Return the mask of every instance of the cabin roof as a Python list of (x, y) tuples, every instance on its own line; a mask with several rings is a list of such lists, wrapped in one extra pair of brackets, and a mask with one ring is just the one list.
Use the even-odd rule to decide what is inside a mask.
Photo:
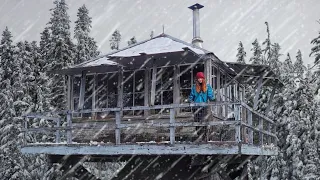
[[(126, 67), (128, 66), (132, 66), (132, 60), (138, 61), (140, 59), (145, 61), (146, 57), (150, 58), (157, 58), (158, 60), (167, 58), (165, 56), (175, 56), (176, 59), (181, 59), (188, 54), (189, 58), (194, 60), (194, 57), (202, 57), (207, 54), (211, 54), (215, 56), (213, 53), (207, 50), (163, 33), (155, 37), (132, 45), (116, 51), (109, 53), (79, 64), (61, 70), (53, 71), (53, 73), (62, 74), (81, 74), (81, 71), (86, 70), (99, 71), (99, 67), (103, 67), (105, 72), (110, 70), (116, 70), (120, 66)], [(190, 53), (184, 53), (188, 51)]]
[(154, 64), (159, 67), (177, 64), (190, 63), (195, 63), (204, 60), (206, 56), (210, 54), (215, 58), (215, 62), (221, 65), (228, 74), (236, 76), (240, 73), (241, 74), (237, 81), (247, 84), (254, 83), (257, 77), (264, 73), (264, 79), (273, 79), (264, 85), (274, 85), (275, 81), (279, 81), (268, 65), (262, 65), (244, 64), (232, 62), (223, 62), (212, 52), (200, 47), (163, 33), (155, 37), (129, 46), (119, 50), (115, 51), (67, 68), (54, 71), (51, 71), (52, 73), (68, 75), (82, 74), (82, 71), (95, 73), (116, 72), (121, 66), (125, 69), (137, 69), (145, 67), (150, 67)]

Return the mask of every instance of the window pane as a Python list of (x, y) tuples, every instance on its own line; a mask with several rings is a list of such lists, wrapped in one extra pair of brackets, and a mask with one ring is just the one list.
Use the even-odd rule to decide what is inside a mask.
[(188, 89), (183, 89), (182, 91), (181, 89), (180, 98), (181, 96), (180, 103), (187, 103), (189, 98), (190, 92), (192, 90)]
[(163, 68), (162, 79), (162, 89), (165, 90), (173, 90), (173, 82), (174, 68), (172, 67), (165, 67), (167, 68)]
[(108, 108), (112, 108), (117, 107), (117, 95), (110, 95), (112, 96), (108, 96)]
[(123, 87), (123, 91), (124, 93), (128, 93), (133, 92), (133, 76), (134, 78), (133, 73), (135, 72), (131, 71), (126, 71), (125, 73), (124, 71), (123, 78), (124, 85)]
[(168, 104), (172, 104), (173, 102), (173, 91), (163, 91), (163, 103), (164, 105)]
[(96, 107), (99, 108), (106, 108), (107, 106), (107, 90), (108, 78), (108, 74), (99, 74), (97, 77), (97, 95), (96, 100), (97, 98)]
[(73, 96), (75, 97), (79, 97), (80, 89), (80, 87), (81, 77), (74, 77), (73, 84)]
[(134, 97), (134, 106), (144, 106), (144, 93), (136, 93)]
[(180, 87), (183, 88), (190, 88), (192, 83), (191, 84), (191, 80), (192, 70), (187, 68), (189, 68), (189, 65), (184, 65), (186, 66), (180, 66), (180, 75), (181, 73), (180, 80)]
[(118, 85), (118, 73), (111, 73), (109, 74), (108, 83), (108, 95), (112, 95), (117, 94), (118, 90), (117, 83)]
[(143, 70), (139, 70), (141, 71), (137, 71), (135, 74), (135, 92), (143, 92), (144, 90), (144, 85), (145, 71)]
[(94, 76), (92, 75), (88, 75), (87, 77), (86, 75), (85, 88), (85, 96), (92, 96), (93, 90), (93, 86)]
[(126, 107), (132, 107), (133, 105), (133, 94), (131, 93), (127, 93), (129, 94), (123, 94), (123, 106)]

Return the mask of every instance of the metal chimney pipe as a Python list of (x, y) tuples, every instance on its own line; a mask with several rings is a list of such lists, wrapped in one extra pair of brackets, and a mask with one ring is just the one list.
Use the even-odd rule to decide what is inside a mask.
[(197, 3), (189, 7), (189, 9), (193, 10), (193, 35), (192, 44), (193, 44), (199, 47), (202, 47), (203, 40), (201, 39), (200, 34), (200, 24), (199, 13), (199, 9), (203, 8), (204, 6)]

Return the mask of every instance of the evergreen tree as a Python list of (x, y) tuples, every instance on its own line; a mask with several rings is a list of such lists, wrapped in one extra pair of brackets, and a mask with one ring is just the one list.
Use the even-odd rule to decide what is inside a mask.
[(275, 157), (275, 163), (271, 174), (273, 179), (308, 179), (305, 177), (315, 177), (315, 173), (319, 177), (319, 173), (315, 171), (314, 166), (319, 167), (319, 158), (315, 158), (316, 147), (311, 144), (314, 144), (315, 126), (317, 119), (316, 111), (317, 107), (314, 101), (313, 92), (309, 82), (302, 79), (299, 87), (293, 88), (291, 86), (287, 86), (284, 92), (280, 94), (276, 97), (277, 106), (274, 110), (275, 114), (275, 120), (277, 120), (277, 137), (279, 137), (278, 146), (280, 149), (279, 156)]
[(283, 69), (281, 74), (281, 78), (282, 80), (285, 84), (292, 83), (294, 77), (293, 74), (294, 70), (293, 69), (293, 64), (289, 53), (287, 53), (287, 57), (283, 64), (282, 69)]
[(151, 40), (154, 36), (154, 31), (151, 31), (150, 36)]
[(74, 36), (77, 41), (76, 50), (76, 60), (75, 64), (78, 64), (95, 57), (99, 55), (99, 52), (98, 52), (96, 43), (93, 38), (89, 36), (91, 29), (91, 25), (92, 21), (90, 15), (89, 17), (89, 12), (85, 5), (81, 6), (78, 10), (77, 16), (78, 18), (75, 23), (76, 23), (74, 32)]
[(245, 64), (245, 61), (246, 53), (243, 46), (242, 42), (240, 40), (239, 45), (239, 46), (237, 50), (238, 50), (238, 52), (236, 56), (237, 58), (237, 62)]
[(279, 44), (277, 43), (276, 43), (272, 45), (272, 50), (271, 48), (272, 53), (270, 58), (269, 61), (269, 65), (273, 71), (277, 76), (280, 76), (280, 66), (281, 68), (280, 56), (283, 54), (280, 54), (280, 49), (281, 49)]
[(249, 61), (253, 63), (251, 64), (260, 64), (264, 63), (262, 61), (262, 53), (261, 48), (257, 39), (255, 39), (255, 40), (252, 44), (253, 46), (251, 50), (253, 55), (253, 57), (251, 57)]
[(12, 177), (19, 177), (17, 172), (21, 169), (20, 166), (17, 169), (11, 168), (16, 166), (16, 160), (17, 156), (12, 153), (17, 152), (17, 139), (14, 138), (15, 134), (18, 134), (18, 130), (16, 124), (12, 118), (15, 117), (15, 113), (13, 105), (13, 90), (11, 78), (14, 70), (13, 64), (14, 62), (13, 55), (14, 57), (14, 47), (12, 44), (12, 36), (10, 31), (6, 27), (2, 34), (2, 37), (0, 43), (0, 56), (1, 60), (0, 73), (0, 102), (1, 106), (0, 117), (0, 160), (1, 164), (0, 169), (0, 179), (12, 179)]
[(134, 35), (128, 42), (128, 46), (132, 45), (137, 43), (137, 41)]
[(119, 50), (119, 46), (121, 39), (121, 35), (119, 31), (120, 30), (115, 30), (115, 31), (112, 35), (111, 39), (110, 40), (110, 46), (111, 50)]
[(267, 36), (266, 40), (261, 44), (266, 46), (265, 47), (262, 51), (262, 53), (263, 51), (265, 56), (267, 53), (267, 57), (264, 57), (263, 64), (270, 64), (268, 63), (271, 58), (272, 54), (272, 49), (271, 45), (272, 46), (270, 38), (270, 34), (268, 22), (265, 22), (265, 23), (267, 27)]
[[(318, 37), (314, 38), (311, 42), (311, 44), (315, 45), (311, 48), (311, 52), (309, 56), (312, 57), (310, 56), (314, 56), (315, 58), (314, 64), (319, 65), (320, 63), (320, 30), (319, 33)], [(320, 21), (317, 22), (320, 24)]]
[(306, 68), (303, 63), (301, 51), (299, 49), (296, 56), (296, 60), (294, 64), (294, 71), (297, 77), (298, 77), (302, 78), (304, 73), (306, 70)]
[[(48, 50), (49, 48), (48, 55), (49, 64), (48, 70), (58, 70), (72, 65), (74, 56), (74, 46), (71, 40), (70, 33), (70, 22), (69, 17), (67, 13), (68, 7), (64, 0), (59, 1), (55, 0), (54, 2), (55, 6), (52, 10), (52, 16), (48, 24), (50, 25), (49, 28), (51, 32), (50, 44)], [(52, 83), (51, 85), (52, 89), (51, 93), (53, 94), (51, 105), (55, 108), (60, 110), (62, 109), (66, 109), (66, 81), (64, 76), (54, 74), (50, 76), (52, 79)]]

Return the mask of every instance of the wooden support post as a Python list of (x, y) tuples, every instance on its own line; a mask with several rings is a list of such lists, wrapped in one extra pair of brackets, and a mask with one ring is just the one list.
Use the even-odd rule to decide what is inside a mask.
[(70, 110), (74, 110), (74, 77), (72, 74), (70, 77), (71, 80), (70, 85)]
[[(173, 103), (176, 104), (180, 104), (180, 93), (179, 88), (180, 90), (179, 85), (179, 69), (178, 65), (175, 65), (174, 68), (173, 86)], [(175, 113), (179, 113), (180, 111), (180, 110), (178, 107), (176, 110), (175, 108)]]
[(217, 68), (217, 98), (216, 96), (217, 100), (217, 101), (221, 101), (221, 94), (220, 90), (221, 86), (220, 77), (220, 68)]
[(82, 110), (84, 105), (84, 101), (85, 89), (86, 73), (83, 71), (82, 73), (80, 87), (79, 101), (78, 110)]
[[(122, 108), (123, 108), (123, 68), (121, 67), (119, 67), (118, 72), (118, 94), (117, 107)], [(120, 113), (121, 118), (123, 116), (123, 112), (121, 108)]]
[[(248, 132), (249, 140), (248, 139), (249, 143), (248, 141), (249, 144), (253, 144), (253, 130), (250, 128), (248, 128)], [(248, 109), (247, 108), (248, 121), (248, 125), (252, 127), (253, 123), (252, 122), (252, 112)]]
[[(58, 128), (56, 131), (56, 143), (60, 143), (61, 138), (60, 137), (60, 131)], [(60, 117), (56, 122), (56, 127), (59, 128), (60, 128), (60, 124), (61, 122)]]
[(264, 142), (263, 143), (263, 138), (264, 134), (261, 132), (263, 129), (263, 119), (260, 117), (258, 117), (259, 121), (259, 131), (260, 129), (259, 136), (259, 145), (262, 146)]
[[(229, 94), (229, 87), (224, 87), (224, 101), (226, 102), (230, 100), (228, 100)], [(230, 105), (226, 104), (225, 107), (225, 113), (224, 111), (225, 115), (224, 113), (226, 119), (228, 116), (228, 106)]]
[(23, 118), (24, 122), (24, 127), (25, 131), (23, 133), (23, 145), (26, 146), (27, 144), (27, 136), (28, 122), (28, 118)]
[(121, 120), (120, 111), (116, 111), (115, 114), (116, 112), (116, 124), (115, 135), (116, 145), (117, 145), (121, 144), (120, 135), (120, 130)]
[(156, 69), (155, 65), (152, 69), (152, 77), (151, 86), (151, 90), (150, 105), (153, 106), (155, 102), (156, 84), (157, 68)]
[(67, 135), (67, 144), (71, 144), (72, 142), (72, 122), (71, 115), (72, 115), (70, 111), (68, 111), (67, 114), (67, 128), (68, 126)]
[(175, 125), (175, 112), (174, 108), (171, 108), (170, 111), (170, 144), (173, 145), (174, 145), (175, 141), (175, 128), (174, 123)]
[[(97, 86), (96, 88), (97, 80), (97, 74), (94, 74), (93, 80), (93, 84), (92, 99), (92, 110), (95, 110), (96, 108), (96, 93), (97, 95), (96, 90)], [(92, 115), (93, 119), (97, 118), (96, 117), (96, 113), (93, 112)]]
[(262, 82), (263, 78), (264, 77), (260, 76), (258, 82), (256, 91), (254, 99), (254, 105), (253, 109), (256, 110), (258, 105), (258, 101), (262, 86)]
[(271, 107), (271, 106), (275, 93), (276, 87), (274, 86), (271, 93), (270, 97), (268, 101), (268, 105), (265, 111), (266, 116), (269, 112)]
[(67, 109), (71, 109), (72, 105), (72, 99), (71, 95), (73, 91), (72, 86), (72, 78), (74, 78), (70, 75), (68, 75), (67, 91)]
[(237, 143), (241, 143), (241, 120), (240, 105), (236, 104), (238, 105), (235, 105), (235, 120), (237, 123), (235, 127), (235, 131), (236, 131), (235, 135), (235, 139)]
[[(220, 74), (220, 69), (221, 68), (217, 67), (217, 94), (216, 99), (218, 102), (221, 101), (221, 91), (220, 87), (221, 89)], [(217, 106), (217, 112), (218, 110), (217, 114), (219, 118), (220, 117), (222, 116), (221, 112), (222, 108), (222, 106)]]
[(204, 67), (204, 71), (205, 77), (207, 81), (207, 82), (205, 83), (210, 84), (211, 88), (212, 86), (212, 82), (211, 80), (212, 74), (211, 70), (212, 72), (212, 60), (210, 58), (206, 58), (208, 59), (205, 59)]
[[(150, 77), (149, 79), (150, 73), (150, 69), (145, 69), (144, 87), (144, 106), (148, 107), (149, 105), (149, 83)], [(144, 117), (147, 118), (149, 116), (150, 112), (149, 110), (144, 110)]]

